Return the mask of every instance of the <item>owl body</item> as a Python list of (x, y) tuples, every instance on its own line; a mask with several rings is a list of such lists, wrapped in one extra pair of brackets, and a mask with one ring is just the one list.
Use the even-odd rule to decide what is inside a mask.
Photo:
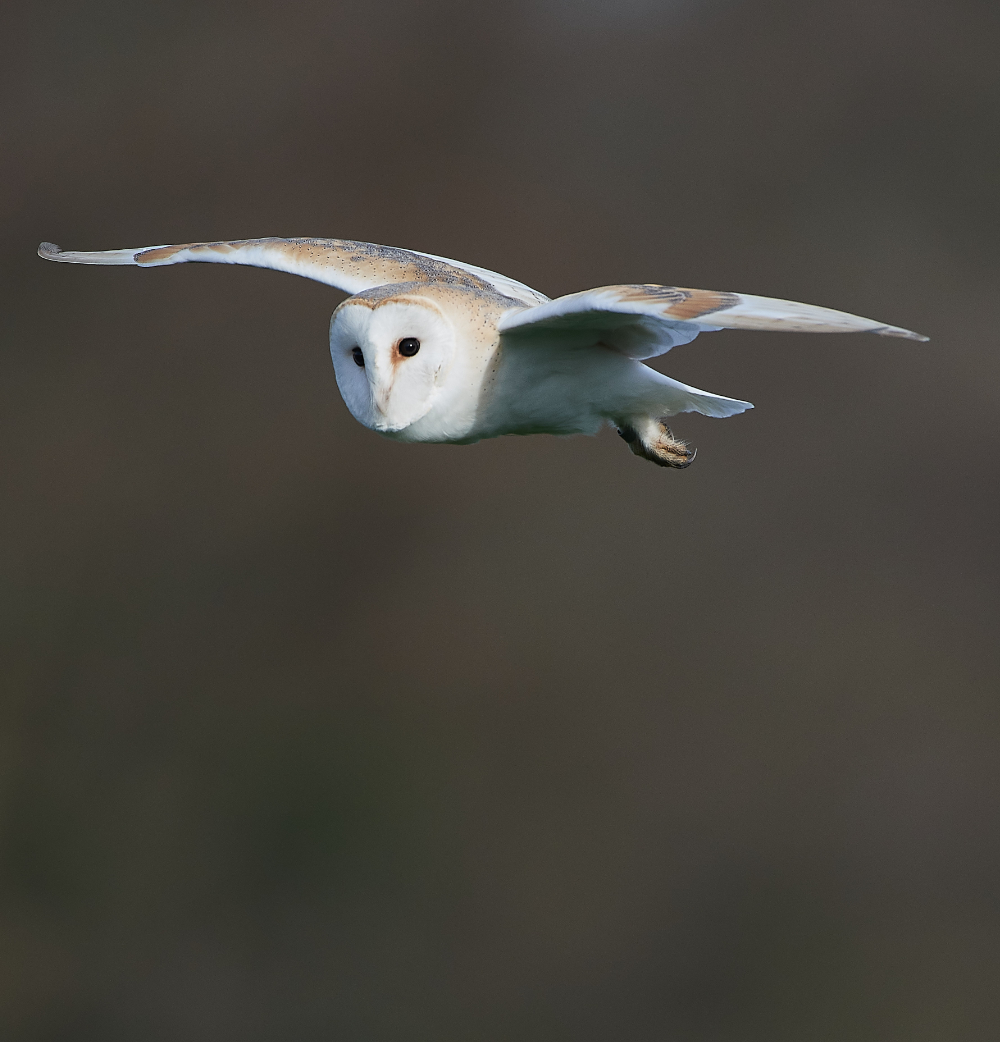
[[(497, 328), (504, 313), (523, 307), (511, 298), (483, 293), (470, 287), (414, 283), (403, 286), (387, 287), (350, 297), (337, 308), (331, 321), (330, 348), (339, 388), (354, 418), (367, 427), (395, 440), (463, 444), (508, 434), (594, 434), (609, 421), (622, 423), (654, 393), (658, 374), (609, 346), (580, 343), (580, 334), (542, 331), (529, 338), (504, 336)], [(419, 354), (408, 360), (400, 356), (395, 346), (410, 337), (420, 340)], [(360, 347), (365, 365), (357, 363), (355, 352)]]

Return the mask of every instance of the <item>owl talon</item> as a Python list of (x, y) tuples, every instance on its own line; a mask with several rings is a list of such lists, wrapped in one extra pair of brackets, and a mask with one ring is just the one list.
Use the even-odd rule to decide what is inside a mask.
[(618, 433), (626, 442), (633, 453), (658, 465), (678, 469), (685, 469), (693, 463), (698, 450), (690, 448), (682, 441), (677, 439), (669, 427), (661, 420), (646, 420), (633, 424), (623, 423), (618, 425)]
[(697, 448), (689, 449), (685, 448), (685, 452), (687, 453), (687, 457), (684, 462), (676, 463), (676, 462), (667, 464), (677, 469), (685, 469), (691, 465), (695, 461), (697, 454)]

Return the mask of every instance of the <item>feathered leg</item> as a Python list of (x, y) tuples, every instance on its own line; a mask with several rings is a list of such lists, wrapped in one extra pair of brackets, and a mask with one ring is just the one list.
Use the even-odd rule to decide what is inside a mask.
[(632, 452), (661, 466), (683, 469), (691, 465), (696, 455), (696, 450), (690, 448), (682, 441), (676, 438), (663, 419), (644, 418), (621, 424), (617, 427), (619, 435), (627, 442)]

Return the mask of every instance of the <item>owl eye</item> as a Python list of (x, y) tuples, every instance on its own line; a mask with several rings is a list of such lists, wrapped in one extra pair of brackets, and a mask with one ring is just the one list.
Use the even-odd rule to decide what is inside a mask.
[(360, 347), (353, 347), (351, 354), (356, 364), (360, 367), (365, 367), (365, 361), (363, 353)]
[(411, 357), (417, 354), (420, 348), (420, 341), (412, 337), (408, 337), (401, 340), (398, 345), (398, 349), (400, 354), (405, 357)]

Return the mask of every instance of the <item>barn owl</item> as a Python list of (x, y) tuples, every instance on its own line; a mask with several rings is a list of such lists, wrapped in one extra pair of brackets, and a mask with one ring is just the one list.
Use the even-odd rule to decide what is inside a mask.
[(728, 328), (808, 332), (868, 332), (917, 340), (928, 339), (910, 331), (830, 309), (752, 295), (645, 284), (604, 286), (551, 299), (515, 280), (469, 264), (425, 253), (339, 239), (268, 238), (89, 252), (64, 251), (50, 243), (40, 244), (39, 255), (48, 260), (72, 263), (150, 267), (197, 261), (260, 266), (309, 277), (351, 294), (334, 311), (330, 327), (330, 348), (338, 386), (350, 412), (361, 424), (394, 440), (465, 444), (506, 434), (595, 434), (606, 422), (613, 425), (634, 454), (665, 467), (686, 468), (695, 452), (673, 435), (665, 419), (683, 411), (725, 418), (752, 408), (750, 403), (700, 390), (660, 374), (642, 362), (691, 341), (701, 332)]

